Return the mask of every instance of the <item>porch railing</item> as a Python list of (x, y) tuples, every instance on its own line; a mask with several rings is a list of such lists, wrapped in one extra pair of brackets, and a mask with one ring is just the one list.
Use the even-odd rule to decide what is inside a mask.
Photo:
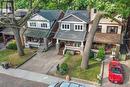
[(66, 46), (65, 44), (65, 47), (63, 51), (63, 55), (67, 49), (70, 50), (77, 51), (81, 51), (82, 50), (81, 47), (70, 46)]
[(30, 46), (39, 47), (40, 45), (40, 43), (38, 42), (26, 42), (26, 44)]

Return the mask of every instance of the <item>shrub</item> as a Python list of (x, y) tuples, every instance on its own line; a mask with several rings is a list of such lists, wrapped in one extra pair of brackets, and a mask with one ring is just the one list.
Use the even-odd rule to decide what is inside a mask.
[(89, 58), (94, 58), (94, 52), (90, 51)]
[(8, 42), (6, 48), (8, 49), (17, 50), (17, 48), (16, 41), (14, 40), (12, 40)]
[(99, 48), (99, 50), (97, 54), (96, 58), (103, 60), (105, 56), (105, 52), (104, 48)]
[(69, 69), (67, 64), (66, 63), (62, 63), (59, 67), (59, 71), (61, 75), (63, 75), (67, 74)]

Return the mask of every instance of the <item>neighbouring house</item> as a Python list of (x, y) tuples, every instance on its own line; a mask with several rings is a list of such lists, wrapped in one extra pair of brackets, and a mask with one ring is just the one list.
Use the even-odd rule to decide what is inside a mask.
[[(3, 39), (3, 43), (5, 44), (12, 39), (16, 39), (14, 38), (14, 34), (11, 28), (6, 28), (6, 25), (5, 27), (1, 27), (0, 34), (1, 34)], [(18, 20), (26, 15), (28, 11), (27, 9), (17, 9), (15, 12), (15, 16), (16, 20)], [(21, 29), (20, 34), (22, 35), (22, 32), (23, 33), (25, 29)], [(6, 10), (1, 11), (5, 13), (6, 12)], [(7, 9), (7, 13), (8, 11)], [(21, 39), (22, 37), (21, 35)], [(9, 12), (10, 12), (10, 11), (9, 10)], [(23, 40), (22, 41), (23, 43)]]
[[(112, 48), (116, 48), (116, 46), (121, 46), (119, 45), (123, 44), (123, 38), (125, 29), (123, 29), (123, 19), (120, 17), (119, 16), (115, 17), (116, 19), (116, 21), (112, 19), (108, 18), (102, 18), (99, 23), (94, 39), (92, 47), (92, 49), (97, 49), (102, 46), (104, 46), (107, 53), (111, 53), (112, 49)], [(89, 30), (89, 32), (92, 26), (93, 21), (97, 12), (97, 10), (95, 9), (91, 9), (90, 15), (90, 19)]]
[(62, 19), (58, 21), (59, 23), (59, 28), (54, 38), (58, 39), (57, 40), (56, 45), (57, 52), (59, 55), (63, 55), (67, 50), (70, 50), (74, 52), (80, 52), (81, 54), (83, 53), (84, 45), (86, 38), (86, 37), (88, 30), (89, 17), (89, 13), (85, 10), (69, 10), (67, 11), (66, 11), (65, 15)]
[(47, 50), (48, 48), (49, 47), (53, 45), (55, 45), (56, 40), (53, 38), (58, 28), (58, 20), (60, 20), (64, 15), (63, 11), (59, 10), (40, 10), (36, 12), (27, 22), (27, 29), (24, 34), (25, 38), (24, 36), (25, 47), (34, 47), (38, 48), (42, 50)]

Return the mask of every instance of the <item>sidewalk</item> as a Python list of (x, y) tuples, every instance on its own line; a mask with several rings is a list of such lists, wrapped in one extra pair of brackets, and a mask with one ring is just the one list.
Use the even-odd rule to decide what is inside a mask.
[[(37, 82), (46, 83), (44, 84), (49, 84), (61, 81), (63, 81), (65, 80), (57, 77), (51, 76), (44, 74), (37, 73), (25, 70), (17, 69), (10, 69), (12, 68), (5, 70), (7, 69), (3, 69), (0, 65), (0, 73), (9, 75), (15, 77), (24, 79), (33, 81)], [(87, 87), (97, 87), (93, 85), (80, 83), (81, 84), (85, 85)]]

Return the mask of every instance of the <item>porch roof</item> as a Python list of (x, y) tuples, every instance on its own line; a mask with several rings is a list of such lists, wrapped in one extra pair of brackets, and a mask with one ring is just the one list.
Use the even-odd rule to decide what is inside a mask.
[(41, 29), (27, 29), (24, 34), (25, 36), (29, 37), (42, 38), (47, 37), (47, 36), (49, 32), (49, 30)]
[(85, 31), (75, 31), (69, 30), (71, 31), (67, 30), (59, 30), (55, 36), (54, 38), (61, 40), (74, 41), (85, 41), (86, 33)]
[(14, 34), (11, 28), (6, 28), (2, 30), (1, 33), (8, 35), (14, 35)]
[(94, 38), (94, 42), (99, 43), (112, 44), (120, 44), (121, 42), (121, 35), (119, 34), (115, 34), (101, 33), (96, 33)]

